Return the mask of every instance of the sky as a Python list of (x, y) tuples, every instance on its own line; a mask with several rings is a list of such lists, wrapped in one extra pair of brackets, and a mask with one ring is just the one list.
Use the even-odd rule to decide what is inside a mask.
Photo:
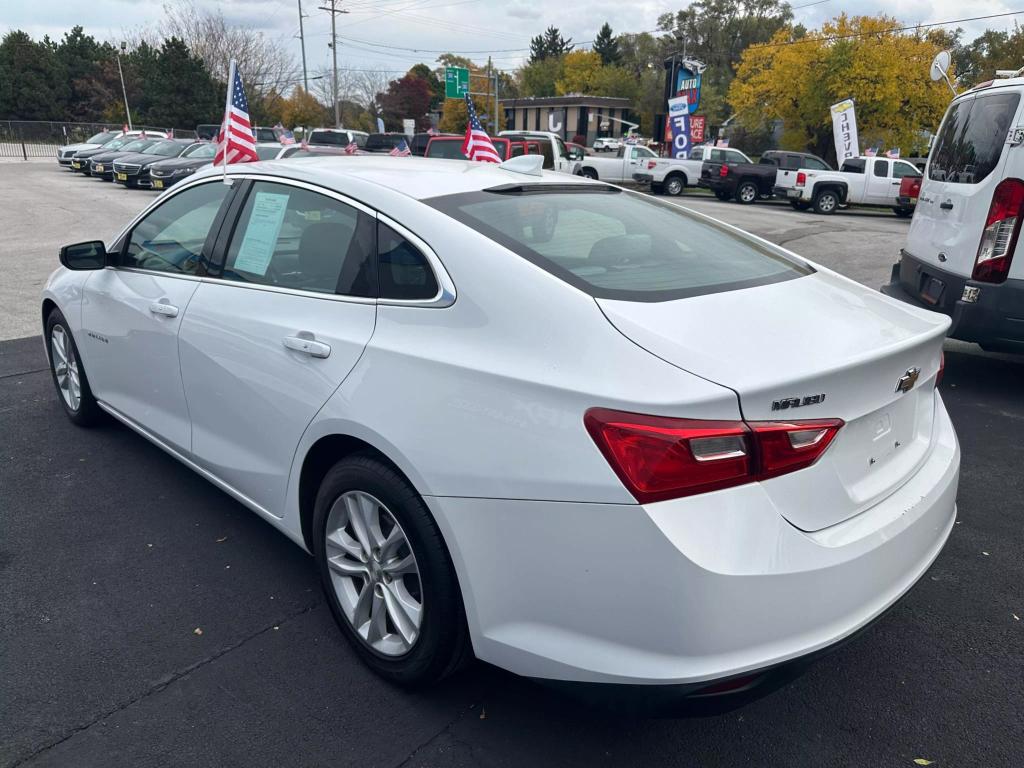
[[(489, 52), (500, 69), (512, 70), (527, 56), (530, 38), (552, 24), (577, 43), (591, 41), (606, 20), (616, 32), (655, 31), (658, 15), (687, 6), (686, 0), (632, 0), (588, 0), (583, 11), (580, 4), (542, 0), (343, 0), (339, 5), (350, 13), (338, 17), (339, 67), (374, 69), (396, 76), (420, 61), (432, 64), (440, 51), (464, 52), (477, 62), (486, 61)], [(133, 0), (40, 0), (13, 2), (0, 2), (0, 33), (19, 28), (38, 38), (46, 34), (58, 40), (68, 28), (78, 23), (97, 39), (119, 41), (125, 31), (147, 27), (159, 30), (162, 3)], [(312, 72), (329, 65), (330, 15), (317, 7), (325, 0), (193, 0), (198, 7), (219, 9), (229, 21), (254, 26), (289, 43), (299, 63), (298, 2), (303, 4), (308, 69)], [(999, 0), (868, 0), (791, 0), (795, 20), (812, 29), (842, 12), (875, 14), (883, 11), (908, 24), (938, 22), (1018, 10)], [(1010, 29), (1016, 19), (1024, 23), (1024, 15), (961, 24), (968, 40), (987, 28)]]

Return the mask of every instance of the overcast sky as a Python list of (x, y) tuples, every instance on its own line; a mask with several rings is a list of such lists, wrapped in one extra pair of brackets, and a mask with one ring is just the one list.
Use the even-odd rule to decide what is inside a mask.
[[(491, 52), (499, 68), (512, 69), (522, 61), (531, 37), (552, 23), (577, 42), (590, 41), (606, 19), (616, 32), (654, 31), (659, 14), (683, 8), (687, 2), (660, 2), (656, 0), (590, 0), (584, 4), (543, 0), (344, 0), (341, 6), (352, 10), (339, 18), (338, 34), (344, 36), (339, 47), (339, 66), (401, 72), (420, 60), (433, 63), (439, 49), (465, 53), (477, 61), (484, 61)], [(123, 30), (158, 25), (163, 10), (160, 2), (133, 0), (4, 0), (0, 9), (0, 33), (18, 27), (37, 37), (47, 34), (59, 39), (73, 24), (81, 24), (89, 34), (101, 39), (118, 40)], [(792, 0), (795, 19), (812, 29), (842, 11), (873, 14), (884, 11), (909, 24), (937, 22), (1016, 10), (1000, 0), (869, 0), (854, 3), (848, 0)], [(257, 26), (269, 34), (287, 39), (298, 57), (298, 0), (195, 0), (200, 7), (219, 8), (229, 20)], [(329, 64), (329, 14), (317, 8), (324, 0), (303, 0), (308, 68), (313, 71)], [(962, 24), (969, 38), (987, 28), (1008, 29), (1024, 15)], [(383, 49), (381, 45), (420, 49), (421, 53)]]

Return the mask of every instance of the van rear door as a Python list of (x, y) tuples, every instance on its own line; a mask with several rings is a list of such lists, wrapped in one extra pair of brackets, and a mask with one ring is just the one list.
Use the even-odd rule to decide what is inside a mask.
[[(1009, 153), (1024, 151), (1019, 148), (1007, 148), (1007, 136), (1010, 128), (1018, 125), (1021, 98), (1019, 88), (993, 87), (986, 90), (969, 93), (953, 101), (946, 114), (930, 155), (915, 214), (909, 230), (906, 249), (909, 255), (928, 265), (966, 277), (971, 276), (995, 188), (1005, 176), (1004, 170)], [(921, 286), (904, 284), (904, 289), (914, 296), (920, 295)]]

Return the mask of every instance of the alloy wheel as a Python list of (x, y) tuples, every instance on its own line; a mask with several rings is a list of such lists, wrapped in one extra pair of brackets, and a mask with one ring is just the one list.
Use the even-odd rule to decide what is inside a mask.
[(826, 193), (821, 196), (819, 200), (818, 207), (822, 212), (831, 212), (836, 206), (836, 199), (830, 194)]
[(81, 383), (77, 358), (69, 335), (62, 325), (58, 324), (53, 327), (51, 333), (50, 346), (51, 360), (58, 387), (66, 404), (71, 411), (78, 411), (81, 401)]
[(669, 194), (674, 196), (680, 194), (682, 190), (682, 182), (678, 178), (674, 178), (667, 182), (666, 190)]
[(756, 189), (753, 185), (745, 184), (740, 189), (739, 195), (741, 202), (746, 203), (753, 202), (756, 196)]
[(326, 556), (334, 590), (346, 619), (359, 637), (372, 649), (386, 656), (400, 656), (410, 652), (419, 636), (423, 615), (423, 596), (419, 569), (407, 537), (401, 526), (383, 503), (366, 492), (356, 490), (344, 493), (335, 500), (329, 512), (326, 528)]

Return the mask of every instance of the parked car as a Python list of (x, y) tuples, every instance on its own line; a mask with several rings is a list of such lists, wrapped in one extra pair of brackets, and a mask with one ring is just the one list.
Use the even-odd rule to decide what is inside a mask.
[(897, 206), (900, 211), (908, 211), (912, 214), (915, 209), (919, 196), (922, 183), (922, 176), (904, 176), (901, 181), (900, 187), (897, 199)]
[(594, 152), (616, 151), (620, 150), (624, 144), (620, 138), (612, 137), (597, 137), (594, 141), (593, 146)]
[(211, 164), (216, 154), (217, 144), (208, 142), (198, 142), (187, 148), (180, 156), (156, 161), (150, 164), (149, 171), (152, 189), (163, 190), (188, 177), (198, 170)]
[(856, 205), (891, 208), (898, 216), (909, 216), (913, 211), (899, 206), (897, 198), (902, 178), (906, 176), (920, 176), (920, 172), (909, 162), (874, 156), (863, 156), (845, 160), (838, 171), (825, 171), (802, 169), (796, 172), (795, 187), (785, 190), (789, 200), (806, 204), (817, 213), (829, 215), (842, 205)]
[(633, 145), (622, 145), (613, 156), (608, 156), (607, 153), (587, 155), (580, 159), (579, 174), (588, 178), (617, 183), (632, 181), (635, 173), (647, 170), (648, 161), (653, 161), (658, 159), (657, 155), (647, 148)]
[(638, 684), (645, 698), (666, 690), (677, 696), (763, 690), (792, 663), (831, 648), (873, 621), (911, 588), (939, 554), (954, 524), (960, 448), (937, 386), (947, 317), (899, 303), (765, 241), (696, 214), (607, 184), (541, 171), (535, 157), (473, 167), (421, 158), (366, 158), (230, 165), (231, 186), (221, 183), (222, 168), (202, 170), (156, 199), (114, 239), (66, 246), (42, 293), (41, 315), (57, 400), (72, 422), (86, 427), (110, 415), (208, 479), (313, 554), (331, 611), (356, 654), (377, 673), (402, 685), (430, 684), (473, 656), (528, 677), (613, 685), (616, 697)]
[[(793, 208), (800, 210), (806, 210), (810, 208), (810, 202), (801, 200), (799, 195), (795, 191), (797, 187), (797, 182), (801, 169), (788, 167), (791, 163), (787, 163), (777, 171), (775, 184), (772, 192), (778, 197), (788, 200)], [(803, 161), (804, 165), (802, 169), (805, 174), (805, 184), (807, 171), (834, 171), (831, 165), (819, 157), (813, 155), (803, 154)]]
[(118, 157), (113, 161), (113, 173), (115, 182), (129, 188), (142, 187), (147, 188), (151, 187), (150, 172), (150, 166), (157, 161), (169, 158), (178, 157), (189, 148), (198, 143), (192, 139), (164, 139), (155, 142), (137, 153), (126, 154)]
[[(196, 126), (195, 133), (197, 139), (207, 141), (216, 141), (219, 132), (221, 127), (220, 124), (201, 124)], [(257, 142), (273, 142), (278, 140), (272, 127), (256, 126), (252, 129)]]
[(65, 145), (58, 148), (57, 153), (57, 160), (60, 166), (71, 167), (73, 157), (77, 152), (99, 148), (118, 137), (121, 133), (118, 131), (103, 131), (90, 137), (84, 142)]
[[(564, 139), (552, 132), (542, 131), (517, 131), (507, 130), (499, 132), (499, 136), (510, 139), (513, 143), (520, 142), (524, 143), (524, 154), (532, 153), (526, 145), (534, 146), (532, 142), (536, 142), (544, 159), (543, 169), (569, 174), (574, 173), (574, 165), (570, 158)], [(516, 156), (515, 149), (512, 156)]]
[[(141, 131), (133, 131), (127, 133), (123, 133), (115, 138), (108, 141), (101, 145), (93, 145), (88, 148), (77, 151), (71, 156), (70, 165), (71, 169), (82, 173), (86, 176), (91, 176), (91, 166), (89, 160), (99, 154), (116, 151), (128, 144), (141, 138)], [(159, 138), (154, 135), (154, 139)]]
[(412, 155), (417, 156), (424, 156), (428, 145), (431, 139), (444, 137), (451, 138), (457, 138), (461, 141), (463, 137), (462, 134), (446, 133), (432, 133), (423, 132), (414, 134), (408, 142)]
[(399, 146), (403, 141), (408, 143), (408, 138), (404, 133), (396, 132), (389, 132), (387, 133), (377, 133), (369, 134), (364, 148), (367, 152), (376, 153), (387, 153)]
[(583, 161), (587, 155), (586, 147), (578, 143), (567, 142), (566, 145), (571, 166), (572, 173), (575, 175), (581, 175), (581, 170)]
[[(428, 143), (424, 154), (426, 158), (454, 159), (465, 160), (469, 159), (462, 153), (463, 136), (433, 136)], [(495, 137), (491, 139), (498, 154), (502, 160), (508, 159), (509, 155), (511, 142), (506, 138), (500, 137)]]
[(671, 196), (682, 194), (686, 187), (697, 186), (700, 180), (703, 163), (708, 160), (722, 161), (727, 159), (737, 162), (751, 162), (749, 158), (739, 150), (705, 145), (693, 147), (687, 158), (659, 158), (655, 160), (647, 159), (646, 168), (633, 174), (633, 180), (642, 183), (650, 183), (652, 192), (659, 194), (664, 193)]
[(311, 131), (306, 141), (307, 145), (312, 146), (336, 147), (343, 148), (353, 141), (361, 148), (365, 148), (369, 135), (365, 132), (347, 129), (319, 128)]
[(139, 138), (124, 145), (115, 150), (92, 155), (88, 160), (88, 168), (90, 176), (106, 181), (112, 181), (114, 177), (113, 163), (121, 157), (141, 152), (159, 141), (165, 141), (163, 138), (148, 138)]
[(1024, 353), (1024, 257), (1015, 256), (1021, 246), (1019, 237), (1024, 210), (1024, 158), (1020, 148), (1024, 133), (1018, 126), (1024, 125), (1024, 78), (1013, 78), (980, 85), (956, 97), (950, 104), (933, 145), (904, 248), (883, 293), (952, 317), (951, 336), (993, 350)]
[(751, 204), (759, 198), (769, 198), (773, 196), (778, 171), (783, 168), (794, 171), (813, 163), (825, 168), (829, 167), (825, 161), (813, 154), (775, 150), (770, 150), (763, 153), (756, 164), (729, 159), (719, 160), (708, 159), (703, 162), (699, 186), (709, 188), (720, 201), (734, 199), (743, 204)]

